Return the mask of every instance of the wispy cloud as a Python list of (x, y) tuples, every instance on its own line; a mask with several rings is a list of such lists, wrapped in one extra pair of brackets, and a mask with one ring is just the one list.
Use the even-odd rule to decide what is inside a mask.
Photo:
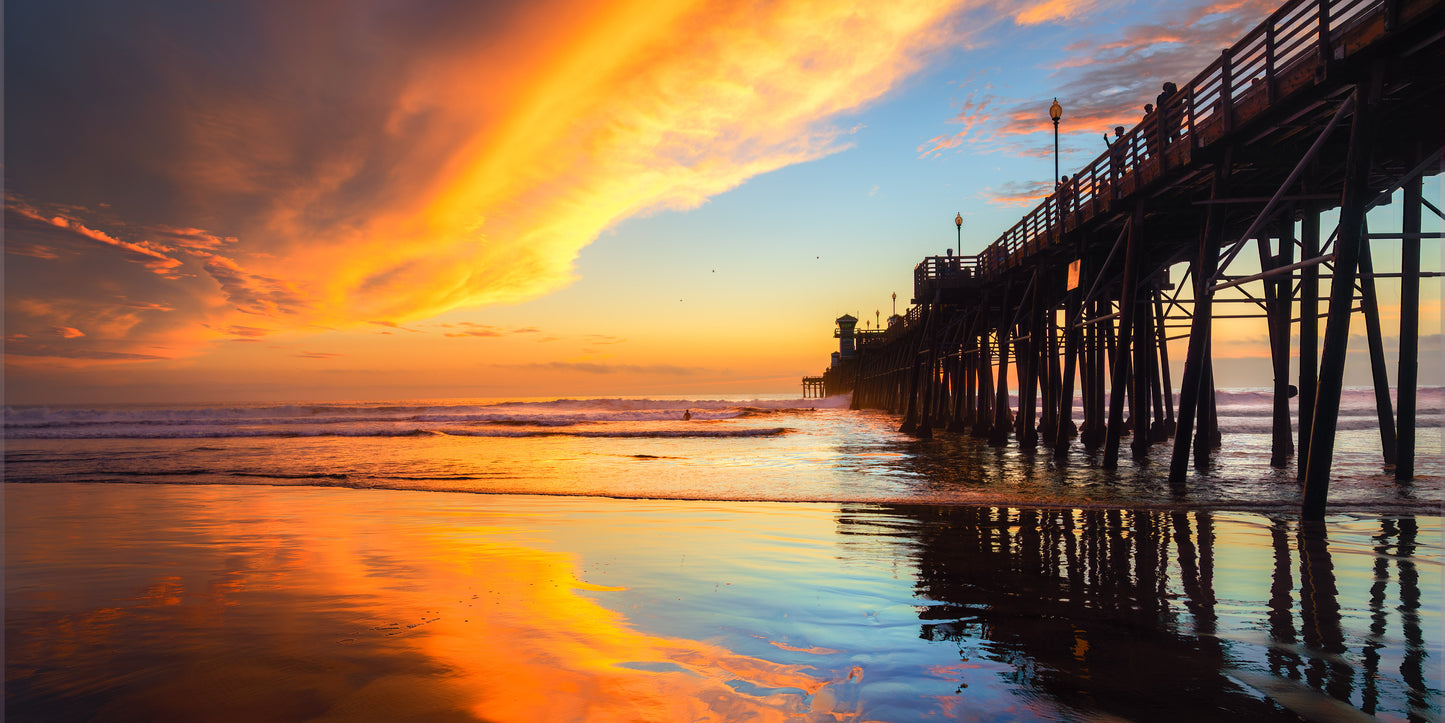
[(553, 362), (519, 365), (496, 365), (519, 368), (577, 372), (589, 374), (620, 374), (625, 373), (655, 376), (697, 376), (709, 372), (706, 368), (665, 365), (613, 364), (594, 362), (576, 362), (559, 361)]
[(1043, 0), (1042, 2), (1026, 3), (1018, 9), (1014, 19), (1019, 25), (1033, 25), (1052, 22), (1063, 22), (1080, 16), (1094, 10), (1099, 3), (1094, 0)]
[[(415, 333), (421, 333), (421, 330), (403, 326), (393, 321), (379, 320), (371, 320), (370, 324), (383, 327), (389, 329), (393, 329)], [(391, 332), (380, 332), (388, 334)]]
[(20, 256), (25, 256), (38, 259), (51, 260), (59, 258), (59, 255), (49, 248), (39, 244), (5, 243), (5, 253)]
[(995, 203), (1006, 206), (1032, 207), (1053, 191), (1052, 186), (1046, 182), (1007, 182), (995, 187), (986, 188), (983, 194), (986, 198)]
[[(5, 212), (6, 228), (18, 231), (29, 231), (72, 239), (98, 243), (120, 250), (124, 259), (141, 264), (155, 273), (172, 278), (174, 270), (182, 265), (181, 261), (169, 255), (171, 249), (159, 244), (148, 241), (133, 242), (120, 240), (102, 231), (93, 229), (63, 215), (54, 215), (47, 218), (34, 208), (17, 199), (7, 198)], [(47, 254), (22, 254), (44, 259), (55, 259), (59, 256), (51, 252)], [(36, 244), (22, 244), (22, 248), (43, 248)]]
[[(348, 4), (345, 24), (320, 6), (189, 7), (182, 13), (156, 3), (97, 10), (82, 23), (43, 8), (18, 19), (7, 81), (12, 131), (30, 141), (10, 155), (6, 181), (41, 201), (6, 204), (25, 219), (17, 260), (36, 273), (23, 292), (44, 297), (56, 278), (84, 285), (108, 273), (109, 294), (181, 307), (164, 317), (146, 311), (126, 337), (91, 337), (116, 352), (158, 345), (184, 355), (236, 323), (283, 330), (359, 327), (378, 319), (402, 325), (462, 307), (523, 301), (568, 285), (578, 251), (622, 219), (669, 209), (691, 209), (759, 174), (838, 152), (850, 146), (848, 115), (878, 100), (959, 35), (940, 31), (963, 0), (744, 3), (548, 1), (504, 7), (489, 3), (418, 4), (401, 13), (382, 1)], [(168, 285), (107, 271), (97, 250), (75, 246), (82, 239), (143, 267)], [(97, 55), (128, 69), (124, 85), (77, 58)], [(78, 121), (97, 105), (108, 109), (105, 124)], [(99, 298), (71, 289), (65, 293), (76, 309)], [(49, 91), (59, 81), (73, 91), (60, 99)], [(486, 337), (488, 330), (471, 327), (454, 334)]]
[[(1153, 103), (1164, 80), (1183, 84), (1210, 63), (1221, 48), (1232, 44), (1279, 5), (1278, 0), (1209, 0), (1166, 7), (1157, 22), (1107, 27), (1107, 34), (1085, 33), (1064, 49), (1064, 56), (1047, 67), (1056, 90), (1044, 97), (1016, 98), (990, 84), (984, 75), (972, 77), (959, 84), (966, 91), (948, 122), (958, 130), (934, 137), (918, 146), (919, 157), (931, 158), (954, 152), (997, 153), (1023, 157), (1042, 157), (1052, 153), (1052, 128), (1046, 113), (1055, 95), (1065, 110), (1061, 127), (1070, 134), (1089, 127), (1097, 130), (1083, 146), (1066, 135), (1063, 149), (1069, 153), (1082, 152), (1089, 161), (1106, 150), (1100, 136), (1116, 126), (1132, 127), (1140, 120), (1144, 103)], [(1091, 0), (1048, 0), (1016, 9), (1013, 22), (1022, 25), (1070, 21), (1104, 9)], [(1000, 187), (990, 200), (1011, 205), (1019, 203), (1019, 189)]]
[(488, 338), (512, 335), (537, 334), (541, 331), (534, 327), (524, 327), (509, 329), (504, 329), (500, 327), (472, 322), (441, 323), (438, 327), (449, 330), (442, 334), (447, 337), (458, 338), (469, 337)]
[(589, 334), (582, 337), (587, 343), (599, 345), (608, 345), (625, 343), (627, 339), (615, 336), (599, 334)]

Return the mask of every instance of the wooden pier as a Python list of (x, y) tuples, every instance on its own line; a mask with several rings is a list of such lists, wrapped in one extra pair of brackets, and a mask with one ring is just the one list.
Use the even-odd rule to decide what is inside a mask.
[[(1042, 442), (1063, 458), (1074, 443), (1102, 452), (1100, 465), (1115, 468), (1126, 433), (1133, 458), (1172, 440), (1169, 483), (1184, 488), (1190, 463), (1205, 469), (1220, 441), (1215, 411), (1211, 332), (1215, 318), (1266, 318), (1274, 373), (1273, 464), (1282, 467), (1297, 455), (1306, 518), (1324, 516), (1351, 316), (1362, 316), (1368, 336), (1386, 462), (1401, 481), (1413, 478), (1418, 341), (1420, 250), (1422, 214), (1442, 212), (1421, 195), (1423, 177), (1440, 173), (1445, 78), (1445, 0), (1290, 0), (1063, 186), (976, 256), (927, 257), (915, 268), (913, 307), (857, 350), (856, 359), (824, 376), (850, 377), (854, 407), (891, 409), (904, 416), (902, 430), (926, 437), (939, 428), (1033, 449)], [(1391, 409), (1375, 278), (1370, 246), (1378, 240), (1401, 245), (1401, 315), (1397, 409)], [(1369, 230), (1365, 214), (1398, 192), (1403, 199), (1399, 232)], [(1167, 341), (1188, 336), (1182, 379), (1171, 379)], [(1258, 253), (1259, 273), (1230, 274), (1231, 264), (1244, 252)], [(1299, 347), (1298, 379), (1289, 379), (1292, 340)], [(1300, 418), (1291, 420), (1288, 399), (1298, 389)], [(1326, 211), (1340, 219), (1333, 232), (1322, 225)], [(1010, 402), (1010, 365), (1020, 388)]]
[(815, 398), (823, 398), (827, 396), (825, 377), (821, 376), (804, 377), (802, 381), (804, 399)]

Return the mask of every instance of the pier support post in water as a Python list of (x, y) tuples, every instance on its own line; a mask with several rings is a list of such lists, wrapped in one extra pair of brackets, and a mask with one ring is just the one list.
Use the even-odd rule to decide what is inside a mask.
[(1041, 308), (1041, 272), (1036, 270), (1031, 285), (1031, 294), (1022, 302), (1029, 309), (1025, 317), (1029, 325), (1028, 338), (1021, 350), (1019, 405), (1020, 424), (1018, 441), (1021, 448), (1029, 449), (1037, 447), (1038, 441), (1036, 413), (1040, 372), (1040, 350), (1043, 346), (1043, 312)]
[(989, 328), (986, 317), (981, 321), (979, 336), (980, 352), (976, 365), (978, 382), (977, 393), (977, 406), (973, 436), (984, 439), (990, 434), (993, 420), (992, 347), (989, 342)]
[(1010, 330), (1006, 323), (1001, 323), (998, 330), (997, 347), (998, 351), (996, 396), (994, 403), (994, 418), (989, 437), (989, 445), (1000, 446), (1007, 444), (1010, 425), (1010, 411), (1008, 401), (1008, 384), (1007, 380)]
[[(1318, 330), (1319, 304), (1319, 265), (1310, 265), (1302, 269), (1299, 294), (1300, 301), (1299, 350), (1299, 398), (1298, 407), (1299, 427), (1297, 459), (1297, 479), (1303, 483), (1317, 390)], [(1320, 215), (1317, 208), (1312, 205), (1306, 207), (1301, 220), (1301, 256), (1305, 259), (1319, 258), (1320, 252)]]
[(908, 367), (906, 389), (905, 393), (906, 399), (905, 419), (899, 430), (902, 433), (912, 433), (916, 430), (918, 422), (917, 411), (917, 402), (920, 372), (918, 358), (923, 338), (921, 323), (918, 328), (913, 331), (914, 339), (907, 345), (910, 350), (904, 360)]
[(1398, 409), (1398, 430), (1395, 466), (1395, 479), (1401, 481), (1412, 480), (1414, 476), (1417, 386), (1418, 382), (1418, 364), (1419, 286), (1421, 255), (1422, 178), (1418, 175), (1406, 182), (1403, 193), (1401, 308), (1399, 357), (1397, 381)]
[[(1289, 408), (1289, 362), (1290, 350), (1291, 280), (1288, 275), (1274, 279), (1264, 279), (1265, 304), (1273, 373), (1273, 414), (1271, 456), (1271, 467), (1284, 468), (1294, 451)], [(1262, 272), (1291, 264), (1293, 255), (1293, 242), (1288, 233), (1275, 233), (1279, 243), (1279, 253), (1270, 253), (1270, 235), (1262, 235), (1257, 241)]]
[(1064, 316), (1064, 365), (1056, 417), (1057, 429), (1055, 433), (1054, 448), (1055, 458), (1062, 459), (1067, 457), (1070, 440), (1074, 433), (1072, 414), (1077, 357), (1081, 353), (1080, 330), (1077, 323), (1080, 311), (1080, 290), (1076, 288), (1070, 292)]
[[(1107, 469), (1117, 469), (1120, 441), (1123, 429), (1124, 398), (1130, 375), (1130, 358), (1131, 340), (1134, 329), (1134, 318), (1137, 311), (1137, 280), (1141, 254), (1142, 236), (1141, 231), (1143, 212), (1142, 202), (1135, 205), (1131, 220), (1125, 257), (1124, 272), (1120, 297), (1120, 321), (1111, 377), (1111, 392), (1109, 398), (1109, 416), (1102, 468)], [(1135, 393), (1134, 406), (1137, 412), (1139, 394)], [(1147, 433), (1144, 442), (1147, 446)]]
[(954, 433), (962, 433), (966, 431), (968, 421), (971, 417), (972, 389), (972, 380), (968, 363), (969, 355), (967, 347), (971, 339), (972, 318), (966, 317), (958, 322), (958, 339), (956, 347), (957, 357), (951, 367), (954, 381), (953, 396), (951, 400), (952, 409), (947, 431)]
[[(1218, 267), (1219, 251), (1224, 232), (1225, 204), (1211, 204), (1207, 211), (1204, 234), (1194, 266), (1195, 299), (1188, 348), (1180, 390), (1180, 402), (1169, 479), (1171, 485), (1182, 486), (1188, 471), (1191, 440), (1199, 413), (1200, 398), (1205, 384), (1209, 336), (1211, 331), (1212, 305), (1211, 279)], [(1215, 200), (1227, 198), (1233, 149), (1226, 149), (1221, 162), (1215, 167), (1211, 195)]]
[(1339, 216), (1339, 225), (1329, 306), (1318, 373), (1318, 391), (1315, 403), (1304, 484), (1302, 518), (1309, 520), (1320, 520), (1324, 518), (1346, 357), (1351, 312), (1354, 300), (1354, 284), (1363, 240), (1373, 135), (1373, 116), (1376, 104), (1377, 85), (1370, 78), (1353, 92), (1367, 95), (1363, 102), (1356, 102), (1347, 155)]
[(1162, 419), (1158, 420), (1158, 427), (1151, 435), (1151, 442), (1165, 442), (1172, 438), (1175, 430), (1174, 403), (1167, 345), (1166, 314), (1160, 287), (1156, 284), (1152, 289), (1153, 325), (1150, 330), (1154, 337), (1155, 351), (1150, 355), (1155, 367), (1154, 376), (1156, 405), (1162, 405)]
[[(1136, 266), (1133, 292), (1128, 303), (1133, 310), (1132, 327), (1130, 342), (1132, 350), (1130, 408), (1133, 425), (1131, 445), (1132, 458), (1137, 461), (1146, 457), (1151, 442), (1150, 425), (1150, 391), (1153, 386), (1154, 372), (1151, 360), (1153, 323), (1149, 292), (1139, 281), (1143, 274), (1141, 257)], [(1138, 219), (1142, 230), (1142, 211)], [(1159, 415), (1162, 423), (1162, 408)]]
[(1061, 382), (1059, 365), (1060, 341), (1057, 325), (1057, 314), (1054, 305), (1050, 304), (1044, 312), (1045, 321), (1042, 325), (1045, 330), (1044, 356), (1041, 362), (1044, 372), (1043, 392), (1041, 402), (1041, 413), (1043, 437), (1046, 444), (1053, 446), (1057, 444), (1059, 437), (1058, 414), (1058, 400)]
[(1367, 342), (1370, 356), (1372, 379), (1382, 446), (1383, 460), (1387, 467), (1395, 464), (1396, 441), (1393, 412), (1389, 392), (1387, 365), (1384, 355), (1381, 320), (1373, 272), (1372, 254), (1367, 232), (1362, 232), (1363, 239), (1359, 262), (1359, 280), (1361, 296), (1360, 308), (1366, 322)]
[[(1088, 324), (1088, 364), (1083, 383), (1087, 388), (1088, 393), (1085, 400), (1085, 429), (1080, 436), (1085, 449), (1097, 450), (1104, 442), (1106, 416), (1104, 387), (1106, 375), (1106, 364), (1107, 356), (1105, 348), (1107, 337), (1106, 328), (1110, 321), (1100, 321)], [(1111, 311), (1108, 302), (1101, 300), (1090, 302), (1092, 309), (1088, 314), (1097, 320)]]

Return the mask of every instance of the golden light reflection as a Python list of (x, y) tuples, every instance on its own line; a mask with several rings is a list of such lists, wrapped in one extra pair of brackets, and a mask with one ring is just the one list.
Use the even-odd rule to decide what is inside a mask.
[[(582, 580), (573, 556), (525, 544), (515, 528), (491, 520), (460, 523), (461, 515), (357, 515), (336, 499), (293, 489), (287, 496), (219, 489), (89, 490), (116, 503), (105, 533), (70, 517), (71, 534), (18, 536), (7, 557), (18, 565), (67, 560), (89, 569), (107, 569), (124, 584), (90, 590), (78, 585), (44, 600), (10, 597), (28, 618), (22, 637), (11, 640), (11, 674), (36, 690), (93, 674), (127, 690), (111, 707), (135, 715), (196, 716), (234, 696), (246, 698), (243, 708), (264, 719), (285, 712), (268, 708), (314, 698), (321, 720), (399, 720), (454, 711), (493, 721), (578, 720), (784, 720), (803, 714), (846, 715), (836, 697), (825, 693), (830, 681), (808, 666), (754, 658), (705, 641), (647, 634), (595, 599), (625, 590)], [(132, 664), (116, 651), (138, 651), (149, 667), (174, 658), (161, 676), (143, 667), (145, 687), (124, 679)], [(147, 538), (171, 542), (141, 554), (135, 566), (123, 561)], [(174, 512), (157, 525), (154, 510)], [(857, 669), (836, 682), (862, 677)], [(68, 671), (50, 679), (46, 670)]]

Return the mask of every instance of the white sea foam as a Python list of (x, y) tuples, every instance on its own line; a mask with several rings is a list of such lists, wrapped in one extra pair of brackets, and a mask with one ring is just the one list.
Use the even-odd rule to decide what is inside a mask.
[[(749, 428), (737, 429), (706, 428), (704, 424), (766, 417), (798, 411), (846, 407), (847, 396), (822, 400), (780, 399), (723, 400), (589, 399), (564, 399), (536, 402), (401, 404), (215, 405), (184, 407), (137, 406), (129, 407), (5, 407), (4, 436), (11, 439), (60, 439), (363, 436), (396, 437), (426, 434), (508, 437), (563, 435), (598, 437), (625, 436), (724, 437), (777, 434)], [(650, 424), (659, 428), (635, 428)]]

